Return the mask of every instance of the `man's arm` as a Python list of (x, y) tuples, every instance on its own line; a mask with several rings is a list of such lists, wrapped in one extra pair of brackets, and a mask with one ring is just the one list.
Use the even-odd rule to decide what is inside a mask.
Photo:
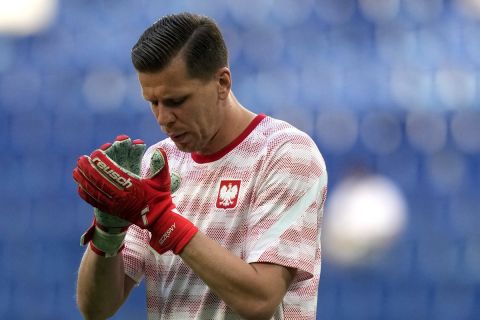
[(179, 255), (205, 283), (233, 310), (246, 319), (270, 319), (283, 298), (296, 273), (296, 269), (290, 269), (279, 265), (264, 263), (247, 263), (200, 232), (197, 233)]
[(124, 302), (135, 284), (134, 280), (124, 274), (124, 270), (122, 253), (110, 258), (102, 257), (93, 252), (89, 246), (84, 255), (79, 270), (77, 285), (77, 304), (81, 312), (85, 319), (105, 319), (112, 316), (120, 307)]

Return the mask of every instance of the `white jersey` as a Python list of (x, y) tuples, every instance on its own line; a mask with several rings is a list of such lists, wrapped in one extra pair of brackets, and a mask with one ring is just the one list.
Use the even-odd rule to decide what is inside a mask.
[[(228, 146), (213, 155), (206, 156), (179, 151), (169, 138), (147, 149), (142, 166), (142, 175), (146, 174), (153, 148), (162, 147), (167, 153), (170, 169), (181, 177), (180, 187), (172, 196), (179, 212), (193, 223), (205, 234), (248, 263), (261, 262), (276, 264), (297, 269), (297, 274), (277, 311), (272, 319), (315, 319), (318, 287), (321, 267), (321, 255), (320, 238), (324, 203), (327, 191), (327, 174), (324, 161), (317, 147), (310, 137), (287, 123), (264, 115), (258, 115), (243, 133)], [(239, 319), (239, 315), (232, 310), (177, 256), (170, 252), (160, 255), (149, 248), (150, 233), (132, 225), (127, 234), (124, 253), (125, 273), (137, 282), (146, 279), (148, 319)]]

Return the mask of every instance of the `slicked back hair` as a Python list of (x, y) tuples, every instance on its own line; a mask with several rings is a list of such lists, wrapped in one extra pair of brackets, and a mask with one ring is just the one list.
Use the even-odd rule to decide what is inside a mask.
[(213, 20), (205, 16), (188, 13), (179, 13), (165, 16), (146, 29), (132, 49), (131, 56), (133, 65), (138, 72), (147, 73), (153, 73), (161, 71), (170, 63), (173, 58), (180, 54), (186, 64), (189, 76), (204, 80), (211, 79), (219, 68), (228, 66), (228, 52), (223, 37), (219, 28)]

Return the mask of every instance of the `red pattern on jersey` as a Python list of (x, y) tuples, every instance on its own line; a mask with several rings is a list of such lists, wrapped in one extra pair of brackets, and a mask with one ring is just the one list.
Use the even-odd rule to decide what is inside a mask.
[[(317, 296), (321, 265), (321, 254), (320, 239), (323, 210), (327, 189), (327, 175), (323, 158), (312, 140), (304, 133), (284, 122), (263, 116), (258, 116), (242, 135), (218, 154), (204, 158), (179, 151), (170, 140), (165, 140), (154, 146), (162, 146), (167, 152), (170, 168), (182, 178), (180, 187), (173, 197), (178, 210), (208, 236), (247, 262), (268, 262), (298, 269), (297, 275), (273, 319), (315, 319)], [(235, 318), (236, 314), (205, 285), (178, 256), (168, 253), (161, 256), (148, 248), (149, 233), (133, 225), (127, 233), (126, 247), (123, 252), (126, 274), (138, 282), (145, 276), (147, 291), (147, 305), (149, 319), (216, 319)], [(236, 199), (236, 206), (229, 208), (217, 208), (220, 183), (226, 180), (242, 181)], [(142, 175), (147, 175), (148, 162), (143, 162)], [(143, 160), (149, 159), (153, 148), (149, 148)]]

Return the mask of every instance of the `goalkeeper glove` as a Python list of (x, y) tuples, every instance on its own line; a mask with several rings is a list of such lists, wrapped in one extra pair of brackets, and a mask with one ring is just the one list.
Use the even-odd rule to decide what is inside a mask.
[[(107, 213), (94, 207), (94, 219), (92, 225), (82, 236), (80, 241), (82, 246), (89, 243), (92, 250), (99, 255), (107, 257), (111, 257), (116, 255), (124, 248), (124, 241), (128, 227), (131, 223), (128, 221)], [(120, 166), (138, 175), (140, 174), (141, 160), (145, 151), (146, 146), (142, 140), (136, 140), (132, 141), (127, 135), (119, 135), (113, 143), (106, 143), (100, 147), (110, 159), (114, 160)]]
[(106, 155), (104, 150), (97, 149), (89, 156), (81, 156), (73, 173), (73, 177), (79, 186), (79, 195), (87, 202), (93, 206), (150, 231), (152, 235), (150, 244), (157, 252), (162, 253), (172, 250), (175, 254), (179, 254), (199, 229), (178, 213), (172, 200), (171, 193), (171, 181), (166, 154), (163, 149), (157, 149), (153, 152), (150, 164), (150, 176), (144, 179), (120, 166)]

